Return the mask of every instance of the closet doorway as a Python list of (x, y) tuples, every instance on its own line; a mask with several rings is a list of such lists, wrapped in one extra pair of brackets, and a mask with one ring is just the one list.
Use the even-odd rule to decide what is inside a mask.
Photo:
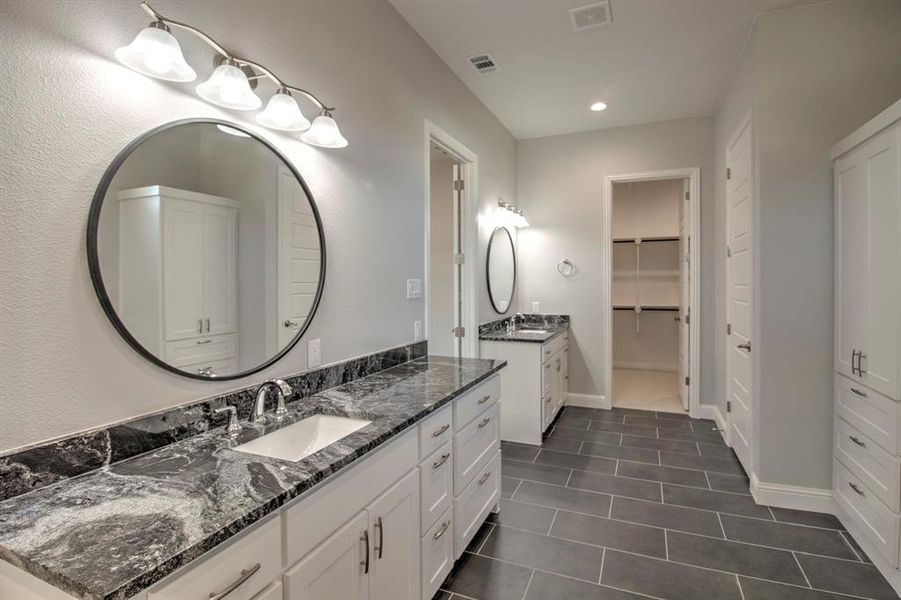
[(606, 406), (698, 415), (698, 322), (691, 316), (698, 314), (699, 284), (698, 230), (699, 226), (698, 194), (699, 170), (695, 168), (607, 177), (605, 187), (603, 244), (606, 269), (604, 277), (605, 393), (604, 402)]

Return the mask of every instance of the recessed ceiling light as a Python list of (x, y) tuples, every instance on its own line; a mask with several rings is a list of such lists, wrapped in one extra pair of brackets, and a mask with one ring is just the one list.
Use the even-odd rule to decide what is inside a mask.
[(607, 104), (603, 102), (594, 102), (590, 107), (591, 110), (597, 112), (605, 110), (607, 108)]

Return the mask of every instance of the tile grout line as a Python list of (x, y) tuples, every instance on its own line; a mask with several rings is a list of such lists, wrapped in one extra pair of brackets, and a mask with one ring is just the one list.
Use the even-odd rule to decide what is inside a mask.
[(745, 598), (741, 584), (740, 578), (737, 573), (735, 576), (736, 581), (740, 594), (741, 600), (745, 600)]
[(602, 557), (600, 569), (598, 580), (598, 585), (601, 585), (603, 574), (604, 565), (606, 556), (606, 552), (607, 548), (605, 546), (602, 553)]
[(523, 594), (522, 600), (525, 600), (526, 597), (533, 578), (536, 570), (532, 568), (528, 582)]
[(710, 482), (709, 477), (709, 473), (706, 471), (704, 471), (705, 478), (707, 482), (707, 487), (712, 491), (714, 491)]
[(665, 554), (666, 560), (669, 561), (668, 539), (667, 529), (664, 529)]
[(865, 562), (861, 553), (857, 551), (857, 550), (851, 543), (848, 538), (850, 536), (845, 534), (847, 532), (839, 532), (840, 535), (855, 556), (857, 556), (860, 562)]
[(478, 548), (476, 550), (477, 555), (482, 550), (490, 537), (494, 532), (498, 525), (492, 523), (488, 533), (482, 541)]
[(723, 523), (721, 517), (721, 515), (718, 511), (714, 514), (716, 514), (718, 522), (720, 526), (721, 531), (723, 535), (723, 540), (727, 540), (729, 539), (726, 534), (725, 532)]
[(809, 588), (813, 589), (809, 579), (806, 574), (798, 558), (796, 553), (792, 550), (792, 555), (795, 562), (802, 574)]
[(555, 509), (555, 511), (547, 531), (545, 535), (549, 537), (550, 537), (551, 532), (556, 519), (560, 509)]

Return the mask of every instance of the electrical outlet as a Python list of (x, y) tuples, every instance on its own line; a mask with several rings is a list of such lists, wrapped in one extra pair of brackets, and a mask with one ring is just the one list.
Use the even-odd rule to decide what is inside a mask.
[(532, 302), (532, 312), (535, 313), (540, 313), (540, 302)]
[(418, 342), (422, 340), (422, 321), (418, 320), (414, 322), (414, 341)]
[(313, 368), (321, 365), (322, 360), (321, 353), (321, 340), (319, 338), (308, 341), (308, 368)]
[(421, 279), (406, 279), (406, 298), (409, 300), (422, 298), (423, 288)]

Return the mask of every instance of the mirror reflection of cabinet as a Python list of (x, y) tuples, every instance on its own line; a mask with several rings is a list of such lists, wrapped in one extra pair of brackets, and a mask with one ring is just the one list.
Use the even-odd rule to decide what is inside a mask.
[(119, 290), (117, 311), (130, 331), (137, 333), (143, 341), (156, 343), (156, 348), (148, 348), (168, 363), (187, 371), (210, 375), (235, 373), (237, 354), (237, 241), (238, 203), (231, 199), (162, 186), (148, 186), (120, 191), (120, 259)]

